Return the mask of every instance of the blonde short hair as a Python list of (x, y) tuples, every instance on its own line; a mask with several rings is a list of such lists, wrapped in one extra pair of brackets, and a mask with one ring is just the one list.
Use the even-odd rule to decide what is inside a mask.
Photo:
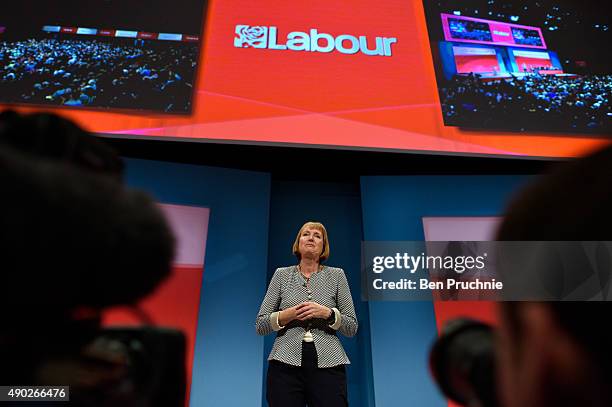
[(293, 253), (300, 261), (301, 259), (301, 254), (299, 251), (299, 243), (300, 237), (304, 229), (309, 228), (315, 229), (320, 231), (323, 235), (323, 248), (322, 252), (319, 257), (320, 262), (327, 260), (330, 254), (330, 249), (328, 237), (327, 232), (323, 224), (319, 222), (306, 222), (299, 230), (296, 237), (292, 247)]

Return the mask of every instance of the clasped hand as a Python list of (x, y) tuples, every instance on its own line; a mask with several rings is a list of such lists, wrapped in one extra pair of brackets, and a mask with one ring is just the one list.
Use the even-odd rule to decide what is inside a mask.
[(311, 301), (307, 301), (309, 302), (304, 302), (295, 306), (295, 319), (303, 321), (314, 318), (319, 318), (326, 319), (330, 317), (330, 308)]

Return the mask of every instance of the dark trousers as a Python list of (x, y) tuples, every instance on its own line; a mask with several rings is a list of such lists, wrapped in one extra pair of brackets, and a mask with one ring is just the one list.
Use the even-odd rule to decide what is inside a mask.
[(304, 343), (302, 349), (302, 366), (298, 367), (272, 360), (269, 364), (267, 378), (267, 400), (270, 407), (321, 407), (348, 407), (346, 376), (344, 365), (328, 368), (317, 368), (317, 352), (313, 343)]

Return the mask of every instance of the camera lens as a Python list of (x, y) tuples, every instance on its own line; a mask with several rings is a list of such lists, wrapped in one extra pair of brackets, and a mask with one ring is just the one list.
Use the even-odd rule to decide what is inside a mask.
[(449, 398), (461, 404), (468, 406), (493, 407), (498, 406), (495, 387), (494, 342), (494, 331), (491, 326), (474, 320), (466, 319), (455, 319), (447, 323), (442, 330), (440, 337), (435, 341), (430, 356), (430, 368), (436, 382), (443, 393)]

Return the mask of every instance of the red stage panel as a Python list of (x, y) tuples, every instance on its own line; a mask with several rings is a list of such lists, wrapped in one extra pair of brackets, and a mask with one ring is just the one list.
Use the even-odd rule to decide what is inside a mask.
[[(494, 240), (500, 219), (496, 217), (424, 217), (423, 222), (425, 241), (483, 241)], [(437, 329), (439, 333), (446, 322), (453, 319), (462, 318), (470, 318), (497, 326), (498, 303), (490, 301), (433, 301)], [(462, 407), (449, 400), (448, 407)]]
[[(200, 294), (203, 271), (202, 267), (175, 266), (170, 277), (149, 296), (140, 302), (137, 306), (150, 318), (153, 325), (158, 326), (177, 329), (183, 332), (186, 336), (187, 395), (190, 394), (191, 375), (193, 364)], [(108, 326), (139, 326), (143, 323), (129, 308), (117, 307), (105, 312), (103, 316), (103, 325)]]
[(547, 68), (553, 67), (549, 54), (546, 52), (522, 51), (513, 51), (518, 68), (520, 72), (530, 71), (536, 68), (546, 67)]
[[(474, 319), (491, 324), (497, 325), (497, 309), (499, 305), (495, 302), (481, 301), (468, 301), (446, 302), (434, 301), (434, 309), (438, 333), (447, 321), (458, 318), (467, 318)], [(463, 407), (449, 400), (448, 407)]]
[(499, 72), (500, 68), (496, 53), (494, 49), (467, 47), (462, 47), (454, 46), (453, 51), (458, 73), (470, 73)]
[(186, 337), (186, 359), (187, 397), (189, 396), (195, 349), (197, 327), (203, 271), (209, 214), (209, 209), (189, 206), (163, 204), (159, 206), (163, 212), (172, 230), (176, 240), (176, 252), (173, 269), (169, 277), (152, 293), (137, 304), (137, 308), (143, 312), (150, 321), (145, 321), (131, 309), (126, 307), (117, 307), (106, 311), (103, 315), (103, 325), (108, 326), (137, 326), (145, 324), (156, 326), (176, 329), (182, 331)]

